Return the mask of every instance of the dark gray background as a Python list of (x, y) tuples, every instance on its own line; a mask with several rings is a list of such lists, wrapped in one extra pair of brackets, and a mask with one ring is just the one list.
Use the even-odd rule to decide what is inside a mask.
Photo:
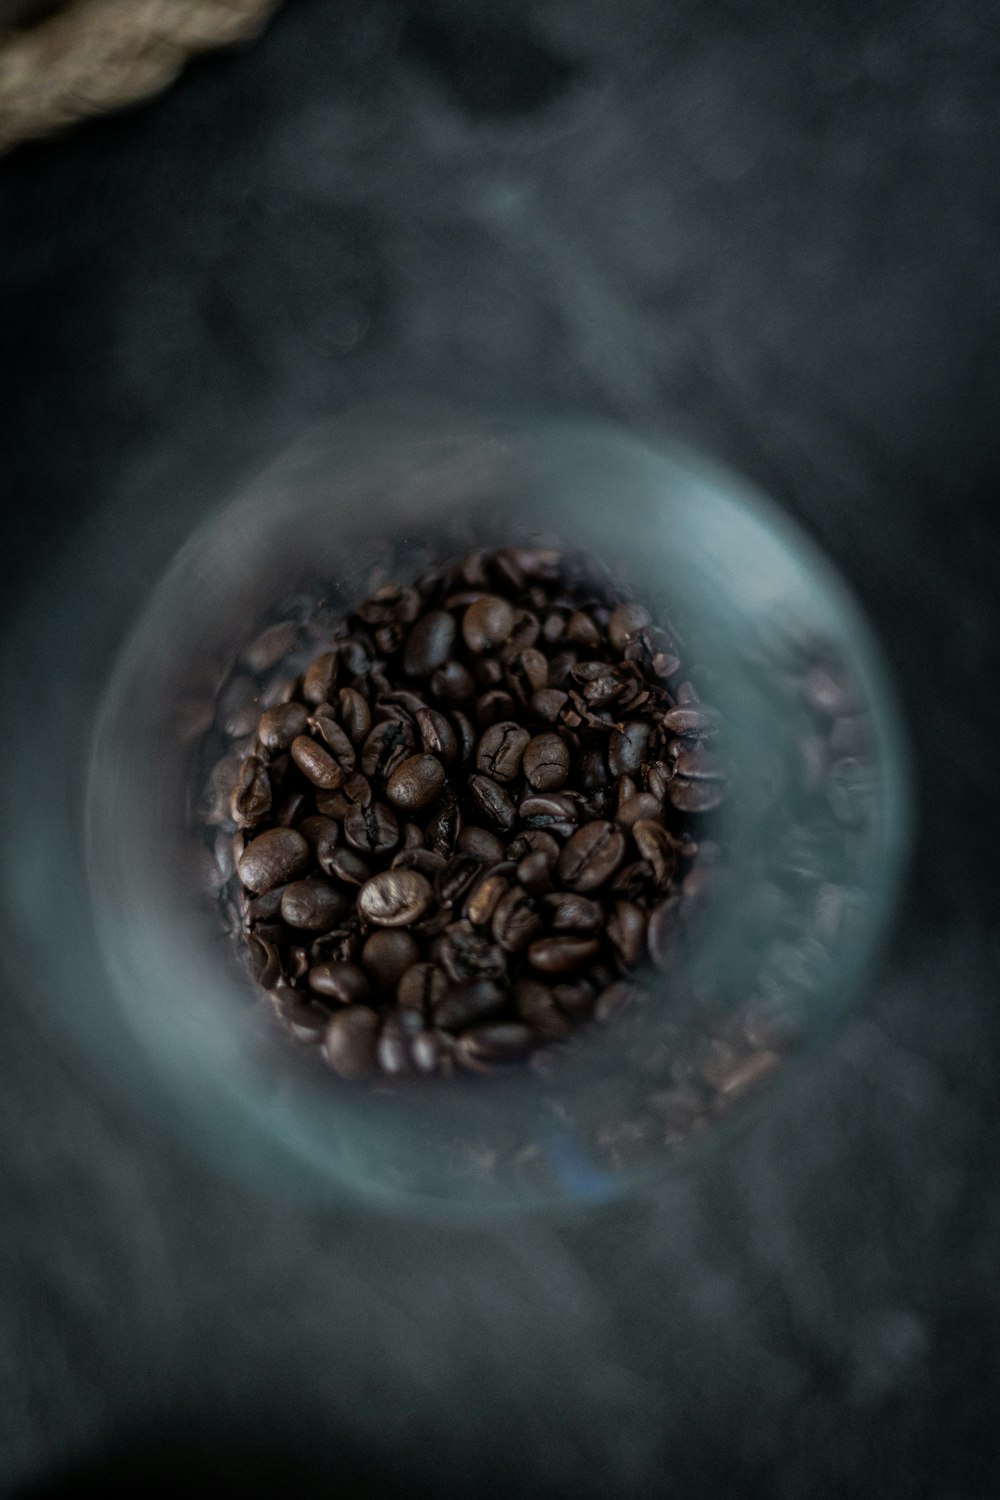
[[(539, 1219), (460, 1228), (314, 1202), (229, 1177), (169, 1134), (155, 1089), (146, 1110), (115, 1099), (23, 985), (6, 996), (0, 1026), (0, 1485), (14, 1495), (88, 1470), (148, 1489), (151, 1473), (233, 1494), (286, 1492), (749, 1495), (867, 1495), (979, 1500), (997, 1492), (999, 1366), (997, 693), (1000, 683), (998, 20), (989, 3), (738, 5), (719, 0), (559, 0), (408, 7), (390, 0), (292, 0), (260, 43), (238, 54), (198, 62), (162, 101), (0, 163), (0, 335), (4, 612), (110, 494), (186, 496), (249, 471), (312, 418), (360, 398), (410, 390), (595, 411), (651, 432), (681, 431), (771, 490), (840, 563), (880, 630), (901, 690), (915, 752), (921, 821), (904, 914), (855, 1016), (832, 1049), (815, 1053), (772, 1109), (722, 1156), (649, 1198), (556, 1225)], [(7, 757), (33, 753), (29, 711)]]

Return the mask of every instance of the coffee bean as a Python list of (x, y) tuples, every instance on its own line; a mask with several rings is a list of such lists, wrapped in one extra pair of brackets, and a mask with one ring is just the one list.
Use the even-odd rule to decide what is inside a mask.
[(419, 961), (420, 950), (416, 941), (410, 933), (400, 928), (385, 928), (373, 932), (365, 942), (362, 952), (362, 962), (373, 984), (382, 991), (394, 993), (405, 972)]
[(281, 907), (281, 918), (291, 927), (327, 931), (350, 910), (350, 899), (344, 892), (320, 877), (308, 877), (286, 885), (282, 896)]
[(503, 846), (497, 836), (488, 830), (474, 825), (470, 825), (463, 828), (458, 838), (457, 846), (460, 852), (469, 854), (486, 864), (496, 863), (503, 859), (504, 853)]
[(229, 738), (238, 739), (253, 732), (260, 717), (260, 693), (259, 686), (255, 679), (238, 673), (230, 679), (220, 694), (216, 706), (215, 722), (220, 731)]
[(601, 645), (601, 633), (597, 625), (588, 613), (582, 610), (577, 610), (570, 617), (566, 626), (566, 634), (574, 643), (583, 647), (588, 650), (595, 650)]
[(400, 1006), (427, 1014), (443, 1000), (449, 986), (447, 978), (441, 968), (429, 962), (421, 962), (410, 967), (400, 978), (397, 989), (397, 1001)]
[(359, 966), (351, 962), (332, 962), (319, 964), (308, 970), (307, 981), (310, 989), (317, 994), (345, 1005), (363, 1002), (368, 999), (370, 989), (368, 977)]
[(435, 697), (450, 703), (463, 702), (473, 697), (475, 692), (475, 682), (467, 668), (460, 661), (450, 660), (434, 672), (431, 679), (431, 690)]
[(356, 760), (355, 748), (345, 732), (332, 717), (317, 711), (312, 720), (313, 730), (346, 774), (354, 771)]
[(552, 911), (551, 925), (554, 932), (592, 933), (597, 931), (604, 922), (604, 911), (598, 903), (583, 896), (570, 892), (557, 892), (543, 898), (544, 905)]
[(272, 798), (270, 782), (263, 762), (256, 756), (249, 756), (243, 761), (231, 796), (230, 809), (233, 821), (242, 827), (251, 827), (261, 821), (270, 811)]
[(621, 829), (630, 830), (638, 821), (655, 821), (662, 812), (662, 802), (651, 793), (641, 792), (630, 798), (618, 807), (614, 817), (615, 824)]
[(372, 723), (371, 709), (367, 701), (359, 691), (352, 687), (341, 688), (338, 694), (339, 718), (346, 733), (354, 746), (362, 745), (371, 731)]
[(252, 673), (260, 675), (268, 671), (292, 651), (298, 635), (298, 626), (294, 620), (283, 620), (266, 628), (242, 653), (242, 660)]
[(379, 1029), (379, 1020), (376, 1012), (362, 1005), (350, 1005), (334, 1014), (326, 1030), (324, 1041), (324, 1049), (327, 1061), (332, 1070), (345, 1080), (356, 1081), (368, 1076), (374, 1066), (376, 1040)]
[(531, 827), (543, 828), (563, 823), (574, 824), (578, 818), (578, 804), (569, 796), (563, 793), (550, 792), (530, 794), (521, 800), (518, 811), (522, 819)]
[(672, 805), (680, 811), (692, 813), (705, 813), (714, 810), (720, 806), (725, 796), (725, 789), (722, 783), (715, 781), (690, 780), (683, 778), (677, 778), (670, 783), (669, 796)]
[(536, 979), (525, 977), (518, 980), (513, 988), (514, 1006), (520, 1020), (527, 1024), (537, 1036), (546, 1040), (559, 1039), (570, 1032), (570, 1023), (557, 1004), (553, 991), (549, 986)]
[(372, 803), (371, 785), (366, 777), (359, 772), (352, 772), (345, 780), (341, 787), (331, 792), (316, 791), (315, 800), (318, 812), (334, 819), (343, 820), (354, 806), (367, 807)]
[(416, 733), (407, 721), (390, 719), (376, 725), (364, 741), (361, 757), (361, 770), (366, 777), (388, 779), (392, 772), (416, 747)]
[(608, 937), (616, 949), (620, 959), (626, 968), (635, 969), (641, 963), (646, 947), (646, 914), (636, 902), (618, 899), (615, 903), (614, 912), (607, 925)]
[(458, 903), (481, 873), (482, 865), (474, 856), (460, 855), (450, 859), (438, 875), (435, 882), (435, 894), (438, 901), (442, 906), (452, 906)]
[(560, 879), (573, 890), (581, 892), (597, 888), (610, 878), (621, 862), (625, 852), (625, 841), (622, 833), (611, 824), (602, 820), (596, 820), (582, 826), (569, 840), (557, 861), (557, 872)]
[(534, 692), (530, 701), (530, 708), (538, 717), (553, 724), (558, 721), (565, 706), (568, 702), (568, 695), (564, 692), (552, 687), (547, 687)]
[(576, 972), (588, 966), (597, 956), (600, 946), (598, 940), (581, 937), (560, 936), (539, 939), (531, 944), (527, 951), (528, 961), (536, 969), (547, 974), (562, 975)]
[(496, 1014), (504, 1007), (506, 1000), (505, 990), (494, 981), (486, 979), (467, 981), (450, 989), (433, 1007), (433, 1020), (436, 1027), (448, 1031), (457, 1031)]
[(657, 968), (666, 968), (676, 956), (676, 947), (680, 923), (680, 897), (670, 896), (653, 907), (647, 926), (647, 941), (650, 959)]
[(614, 731), (609, 738), (607, 757), (609, 770), (613, 778), (634, 774), (638, 772), (646, 756), (651, 733), (651, 725), (642, 721), (627, 721), (620, 731)]
[(475, 885), (466, 899), (464, 910), (468, 920), (477, 926), (485, 926), (490, 924), (497, 905), (510, 888), (510, 883), (505, 876), (494, 871), (488, 874)]
[(519, 1022), (502, 1022), (477, 1026), (461, 1035), (455, 1047), (456, 1060), (464, 1064), (513, 1062), (527, 1055), (535, 1043), (531, 1028)]
[(325, 873), (348, 885), (363, 885), (371, 876), (371, 866), (354, 850), (342, 848), (327, 849), (322, 867)]
[(321, 869), (327, 874), (331, 873), (326, 864), (339, 841), (340, 829), (338, 823), (333, 819), (326, 816), (316, 815), (303, 818), (298, 823), (298, 830), (308, 842)]
[(523, 754), (531, 738), (527, 730), (515, 723), (508, 721), (502, 721), (487, 729), (477, 748), (476, 755), (476, 765), (480, 771), (500, 782), (512, 782), (519, 774)]
[(540, 895), (550, 890), (552, 883), (551, 875), (553, 860), (542, 851), (532, 851), (523, 857), (517, 867), (517, 878), (520, 885), (532, 895)]
[(425, 753), (411, 756), (401, 762), (390, 777), (387, 786), (387, 794), (393, 805), (408, 811), (417, 811), (426, 807), (437, 798), (445, 786), (446, 772), (441, 762), (432, 755)]
[(652, 623), (652, 618), (648, 610), (638, 603), (625, 603), (615, 609), (608, 622), (608, 637), (615, 651), (622, 651), (645, 629)]
[(414, 1065), (419, 1072), (425, 1074), (432, 1074), (438, 1070), (442, 1055), (442, 1041), (437, 1032), (424, 1030), (416, 1035), (411, 1044), (411, 1054)]
[(263, 748), (273, 754), (288, 749), (295, 738), (305, 733), (308, 722), (308, 710), (299, 702), (287, 702), (268, 709), (261, 716), (257, 730), (258, 738)]
[(531, 787), (538, 792), (554, 791), (566, 783), (570, 767), (570, 755), (568, 747), (561, 737), (553, 733), (543, 733), (532, 738), (525, 749), (523, 759), (525, 776)]
[(632, 825), (631, 833), (640, 856), (652, 866), (657, 885), (663, 885), (672, 874), (676, 866), (677, 858), (672, 837), (662, 824), (650, 821), (640, 820)]
[(508, 953), (521, 952), (542, 934), (544, 924), (531, 897), (520, 886), (514, 886), (501, 897), (492, 916), (491, 929), (494, 939)]
[(302, 696), (307, 703), (314, 705), (330, 702), (337, 680), (339, 660), (337, 650), (330, 650), (316, 657), (304, 673), (302, 684)]
[(447, 662), (451, 656), (456, 636), (456, 624), (452, 615), (440, 610), (430, 612), (417, 620), (409, 634), (403, 656), (403, 670), (408, 676), (427, 677)]
[(516, 809), (509, 796), (497, 782), (485, 775), (474, 775), (469, 778), (468, 785), (469, 791), (480, 812), (492, 822), (504, 830), (510, 829), (514, 822)]
[(414, 870), (387, 870), (375, 875), (360, 889), (357, 899), (358, 910), (364, 919), (378, 926), (404, 926), (419, 920), (429, 908), (433, 899), (432, 887), (425, 876)]
[(497, 596), (485, 595), (467, 607), (462, 620), (462, 633), (469, 650), (475, 653), (482, 653), (504, 643), (509, 637), (514, 627), (515, 617), (513, 609), (507, 600)]
[(459, 750), (457, 736), (449, 720), (435, 709), (423, 707), (416, 712), (415, 719), (421, 738), (424, 750), (436, 756), (447, 765), (452, 765), (458, 756)]
[(635, 987), (623, 981), (617, 981), (604, 989), (599, 995), (594, 1006), (594, 1021), (601, 1025), (607, 1024), (616, 1018), (635, 1003), (638, 993)]
[(329, 753), (307, 736), (301, 735), (292, 740), (291, 755), (296, 765), (313, 784), (325, 790), (332, 790), (341, 786), (345, 778), (345, 772)]
[(399, 829), (397, 819), (389, 807), (381, 803), (373, 803), (366, 807), (355, 805), (351, 807), (345, 816), (343, 825), (345, 839), (352, 847), (364, 854), (383, 854), (397, 847), (399, 840)]
[(257, 933), (250, 933), (247, 939), (252, 974), (257, 983), (265, 987), (272, 987), (280, 977), (280, 961), (277, 946)]
[(260, 834), (247, 847), (238, 864), (238, 872), (241, 882), (250, 892), (261, 893), (301, 875), (308, 867), (311, 857), (309, 847), (302, 835), (291, 829), (273, 829)]

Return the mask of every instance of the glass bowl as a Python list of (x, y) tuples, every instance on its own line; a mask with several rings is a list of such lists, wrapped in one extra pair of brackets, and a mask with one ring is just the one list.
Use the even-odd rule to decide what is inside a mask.
[[(14, 838), (37, 851), (8, 883), (20, 925), (41, 957), (55, 1005), (99, 1052), (124, 1020), (191, 1141), (277, 1179), (409, 1205), (498, 1208), (539, 1203), (594, 1203), (639, 1190), (684, 1160), (708, 1162), (740, 1118), (762, 1108), (806, 1047), (842, 1016), (891, 911), (906, 837), (906, 759), (880, 654), (852, 598), (812, 544), (752, 488), (695, 455), (587, 422), (444, 418), (416, 408), (407, 413), (355, 413), (314, 430), (260, 479), (204, 516), (145, 597), (111, 671), (100, 671), (91, 645), (88, 670), (51, 688), (52, 640), (68, 629), (73, 592), (35, 602), (10, 670), (31, 671), (25, 639), (50, 663), (49, 733), (58, 767), (22, 766)], [(288, 662), (242, 652), (275, 621), (292, 620), (302, 662), (319, 649), (323, 625), (367, 595), (373, 577), (409, 581), (430, 561), (469, 549), (542, 544), (582, 549), (649, 606), (684, 644), (700, 692), (721, 713), (731, 792), (708, 840), (691, 814), (697, 873), (661, 924), (643, 998), (538, 1055), (536, 1063), (488, 1075), (365, 1087), (342, 1083), (279, 1034), (231, 939), (238, 921), (226, 824), (205, 825), (205, 735), (234, 671), (252, 679), (254, 710), (276, 700)], [(91, 608), (99, 613), (113, 559), (90, 556)], [(68, 914), (57, 943), (50, 938), (53, 883)]]

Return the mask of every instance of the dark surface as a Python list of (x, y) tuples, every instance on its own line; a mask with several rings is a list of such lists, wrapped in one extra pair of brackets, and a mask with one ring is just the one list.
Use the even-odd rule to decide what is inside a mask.
[(996, 1493), (1000, 1386), (997, 835), (1000, 477), (996, 10), (984, 3), (798, 6), (632, 0), (517, 3), (428, 7), (294, 0), (258, 46), (197, 64), (161, 102), (0, 163), (0, 217), (5, 611), (52, 552), (111, 494), (175, 494), (247, 471), (312, 417), (359, 397), (409, 389), (592, 409), (654, 431), (679, 429), (772, 490), (839, 561), (878, 626), (899, 682), (914, 742), (921, 822), (905, 913), (854, 1020), (722, 1159), (647, 1199), (554, 1225), (538, 1219), (461, 1229), (306, 1202), (224, 1176), (169, 1136), (154, 1092), (145, 1111), (104, 1098), (92, 1070), (21, 987), (6, 998), (1, 1049), (0, 1485), (11, 1494), (62, 1474), (139, 1487), (152, 1472), (195, 1490), (274, 1493), (284, 1453), (297, 1455), (293, 1493), (476, 1493), (867, 1495), (973, 1500)]

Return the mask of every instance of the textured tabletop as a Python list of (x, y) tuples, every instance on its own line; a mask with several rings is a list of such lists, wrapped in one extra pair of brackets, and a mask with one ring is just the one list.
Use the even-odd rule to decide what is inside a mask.
[(0, 466), (5, 614), (56, 549), (112, 494), (188, 495), (205, 477), (246, 474), (313, 418), (359, 399), (409, 391), (594, 412), (653, 434), (679, 431), (773, 492), (838, 561), (883, 636), (913, 739), (920, 822), (904, 911), (850, 1022), (727, 1152), (642, 1199), (553, 1222), (540, 1217), (458, 1227), (343, 1203), (317, 1203), (225, 1173), (176, 1136), (154, 1085), (142, 1104), (114, 1096), (24, 983), (6, 986), (0, 1029), (0, 1488), (15, 1496), (94, 1468), (136, 1487), (155, 1469), (195, 1493), (477, 1494), (863, 1496), (979, 1500), (996, 1493), (1000, 1337), (997, 687), (1000, 683), (1000, 332), (997, 18), (985, 2), (733, 6), (721, 0), (505, 0), (408, 7), (393, 0), (291, 0), (259, 43), (194, 65), (162, 100), (0, 163)]

